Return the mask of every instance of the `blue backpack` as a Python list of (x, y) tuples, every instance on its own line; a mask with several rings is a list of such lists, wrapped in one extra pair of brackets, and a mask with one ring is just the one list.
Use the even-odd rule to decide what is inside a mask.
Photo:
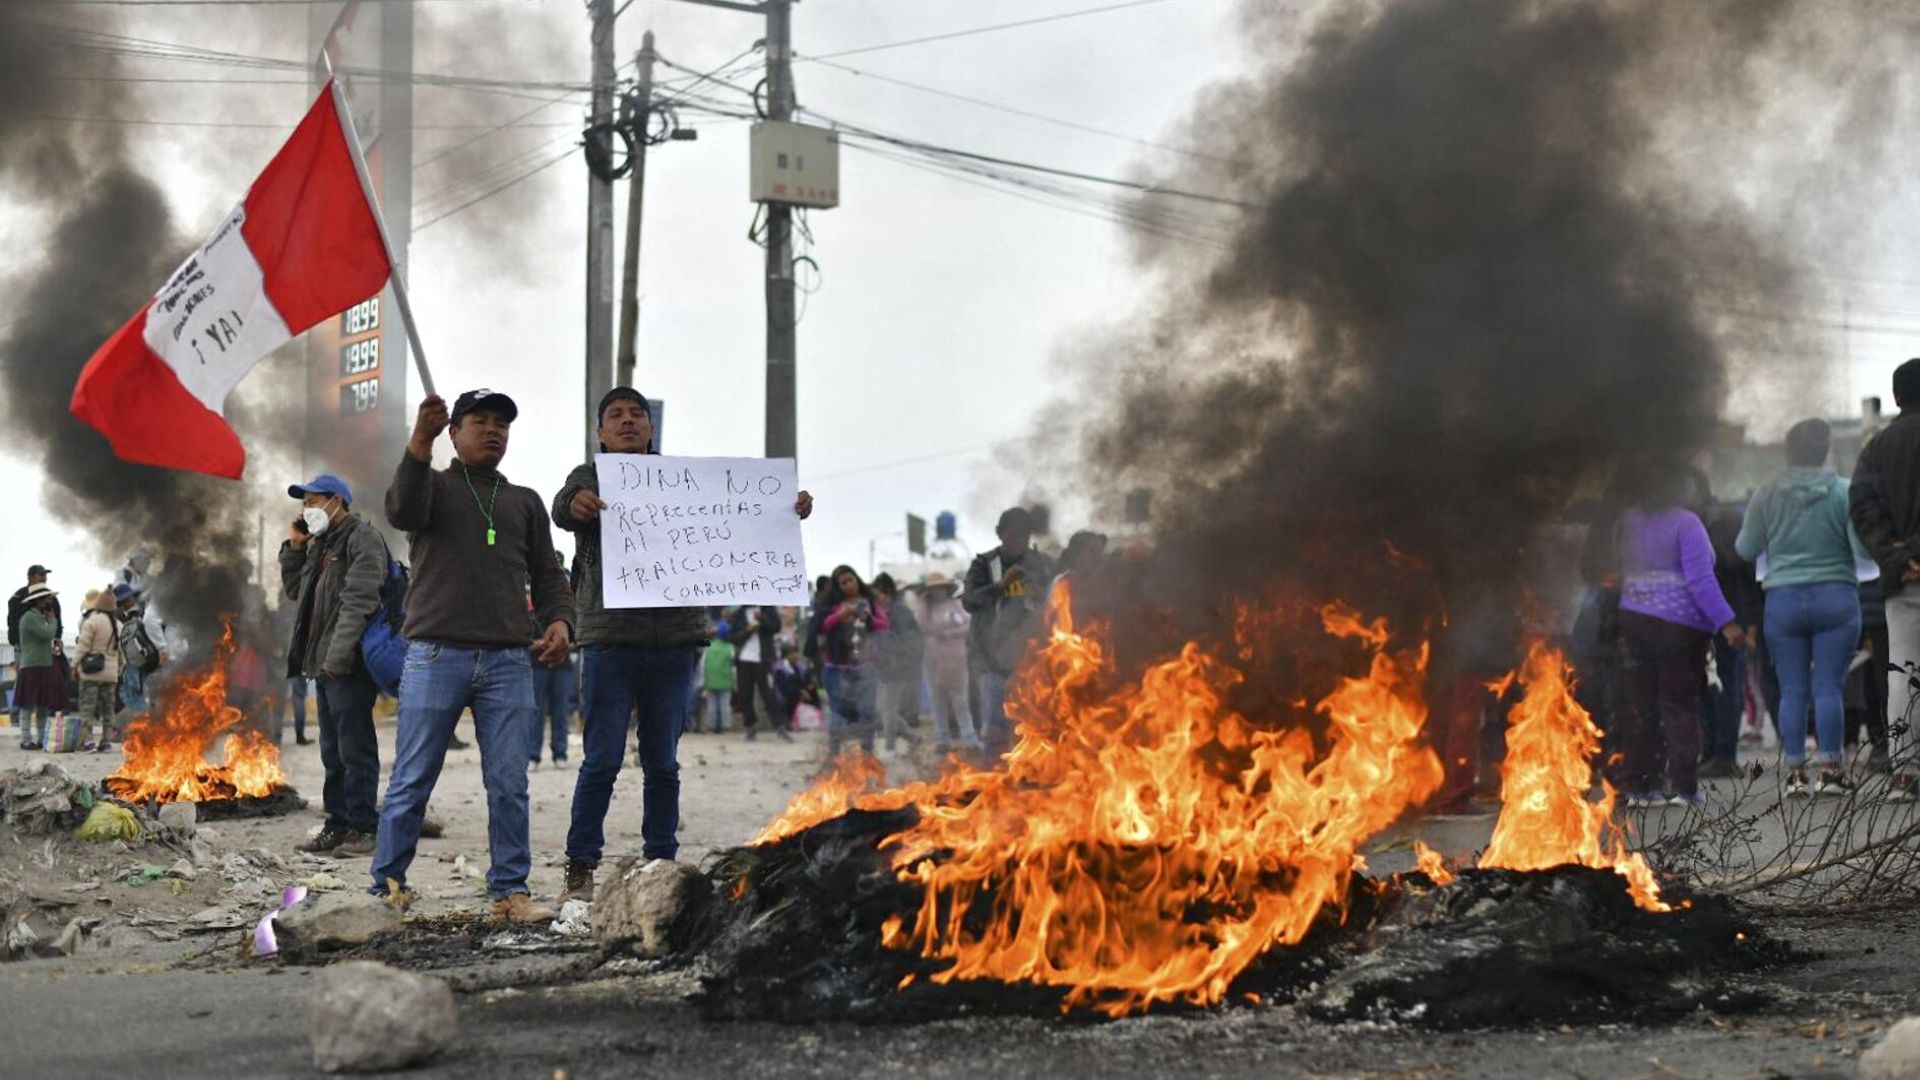
[(380, 601), (360, 639), (363, 663), (381, 693), (397, 698), (409, 642), (403, 635), (406, 597), (409, 581), (407, 567), (388, 556), (386, 575), (380, 590)]

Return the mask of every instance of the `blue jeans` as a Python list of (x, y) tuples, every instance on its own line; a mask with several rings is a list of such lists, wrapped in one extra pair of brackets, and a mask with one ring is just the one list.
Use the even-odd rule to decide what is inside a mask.
[(978, 676), (980, 719), (979, 725), (985, 752), (991, 758), (997, 758), (1006, 754), (1012, 747), (1012, 728), (1005, 710), (1005, 702), (1010, 675), (998, 673), (982, 672)]
[(1764, 627), (1770, 653), (1782, 690), (1778, 718), (1786, 763), (1794, 769), (1804, 765), (1809, 695), (1813, 700), (1818, 749), (1815, 760), (1821, 765), (1835, 765), (1841, 761), (1844, 735), (1844, 686), (1848, 664), (1859, 642), (1862, 621), (1856, 586), (1850, 583), (1825, 583), (1782, 587), (1767, 591)]
[[(288, 678), (286, 694), (291, 707), (297, 741), (306, 739), (308, 679), (296, 676)], [(276, 725), (275, 741), (279, 742), (284, 730)]]
[(1711, 693), (1705, 709), (1707, 733), (1702, 759), (1731, 765), (1736, 763), (1741, 722), (1744, 716), (1745, 700), (1744, 688), (1746, 653), (1728, 644), (1716, 634), (1713, 645), (1715, 665), (1721, 682), (1721, 690)]
[(876, 675), (866, 666), (845, 666), (829, 664), (823, 669), (829, 707), (828, 722), (829, 756), (837, 755), (850, 730), (856, 733), (864, 750), (870, 754), (874, 752), (878, 716)]
[(585, 651), (585, 679), (591, 695), (587, 702), (581, 767), (576, 783), (566, 849), (569, 860), (589, 865), (599, 864), (605, 847), (604, 823), (623, 762), (630, 721), (637, 708), (643, 786), (641, 827), (644, 857), (671, 860), (677, 853), (679, 781), (677, 745), (694, 687), (701, 648), (693, 645), (665, 648), (590, 644)]
[(722, 732), (726, 730), (731, 711), (732, 691), (724, 690), (708, 690), (704, 692), (708, 730), (715, 732)]
[(487, 877), (489, 892), (495, 900), (527, 891), (530, 856), (526, 749), (535, 714), (531, 656), (525, 647), (477, 650), (415, 639), (408, 647), (401, 681), (395, 759), (380, 820), (370, 891), (384, 895), (388, 878), (404, 884), (417, 847), (421, 823), (457, 721), (463, 710), (472, 708), (488, 803), (491, 865)]
[(553, 762), (566, 761), (574, 702), (573, 693), (573, 673), (570, 663), (554, 668), (535, 665), (532, 670), (537, 710), (529, 732), (528, 755), (530, 762), (537, 763), (540, 759), (542, 729), (550, 725), (549, 743)]

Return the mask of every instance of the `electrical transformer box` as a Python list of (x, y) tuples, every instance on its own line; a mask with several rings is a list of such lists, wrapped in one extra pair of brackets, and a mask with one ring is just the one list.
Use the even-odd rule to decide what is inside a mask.
[(753, 125), (750, 137), (750, 184), (752, 201), (815, 208), (833, 208), (839, 204), (839, 146), (837, 133), (827, 129), (789, 122), (763, 121)]

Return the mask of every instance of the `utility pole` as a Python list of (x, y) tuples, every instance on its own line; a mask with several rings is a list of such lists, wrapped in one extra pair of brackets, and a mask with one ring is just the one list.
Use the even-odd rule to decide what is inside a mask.
[[(765, 294), (767, 363), (765, 409), (765, 455), (770, 458), (797, 458), (796, 343), (796, 302), (792, 242), (792, 206), (771, 202), (767, 207)], [(796, 104), (792, 75), (791, 0), (765, 0), (761, 5), (767, 17), (766, 49), (769, 121), (791, 122)]]
[(598, 141), (605, 150), (597, 164), (595, 147), (588, 148), (589, 180), (586, 288), (585, 378), (584, 387), (585, 448), (589, 458), (597, 449), (597, 401), (613, 384), (613, 149), (615, 138), (613, 100), (615, 78), (614, 45), (615, 14), (611, 0), (589, 0), (592, 54), (592, 100), (588, 143)]
[(629, 180), (629, 200), (622, 275), (622, 300), (615, 385), (632, 386), (635, 378), (638, 307), (638, 274), (646, 169), (646, 151), (650, 129), (654, 61), (656, 57), (653, 32), (649, 30), (644, 34), (642, 47), (636, 58), (638, 78), (630, 120), (635, 130), (632, 171)]

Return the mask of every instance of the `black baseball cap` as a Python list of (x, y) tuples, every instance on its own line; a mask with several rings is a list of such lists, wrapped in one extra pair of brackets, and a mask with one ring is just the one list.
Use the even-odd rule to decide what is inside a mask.
[(518, 407), (511, 398), (505, 394), (486, 388), (480, 388), (465, 392), (457, 398), (450, 415), (451, 422), (458, 423), (461, 417), (468, 412), (480, 409), (497, 412), (510, 423), (517, 419)]
[(51, 573), (50, 569), (40, 564), (33, 564), (27, 571), (28, 575), (47, 575)]
[(597, 417), (603, 421), (606, 409), (616, 401), (624, 400), (636, 403), (651, 418), (651, 406), (643, 394), (631, 387), (621, 386), (610, 390), (601, 398), (597, 408)]

